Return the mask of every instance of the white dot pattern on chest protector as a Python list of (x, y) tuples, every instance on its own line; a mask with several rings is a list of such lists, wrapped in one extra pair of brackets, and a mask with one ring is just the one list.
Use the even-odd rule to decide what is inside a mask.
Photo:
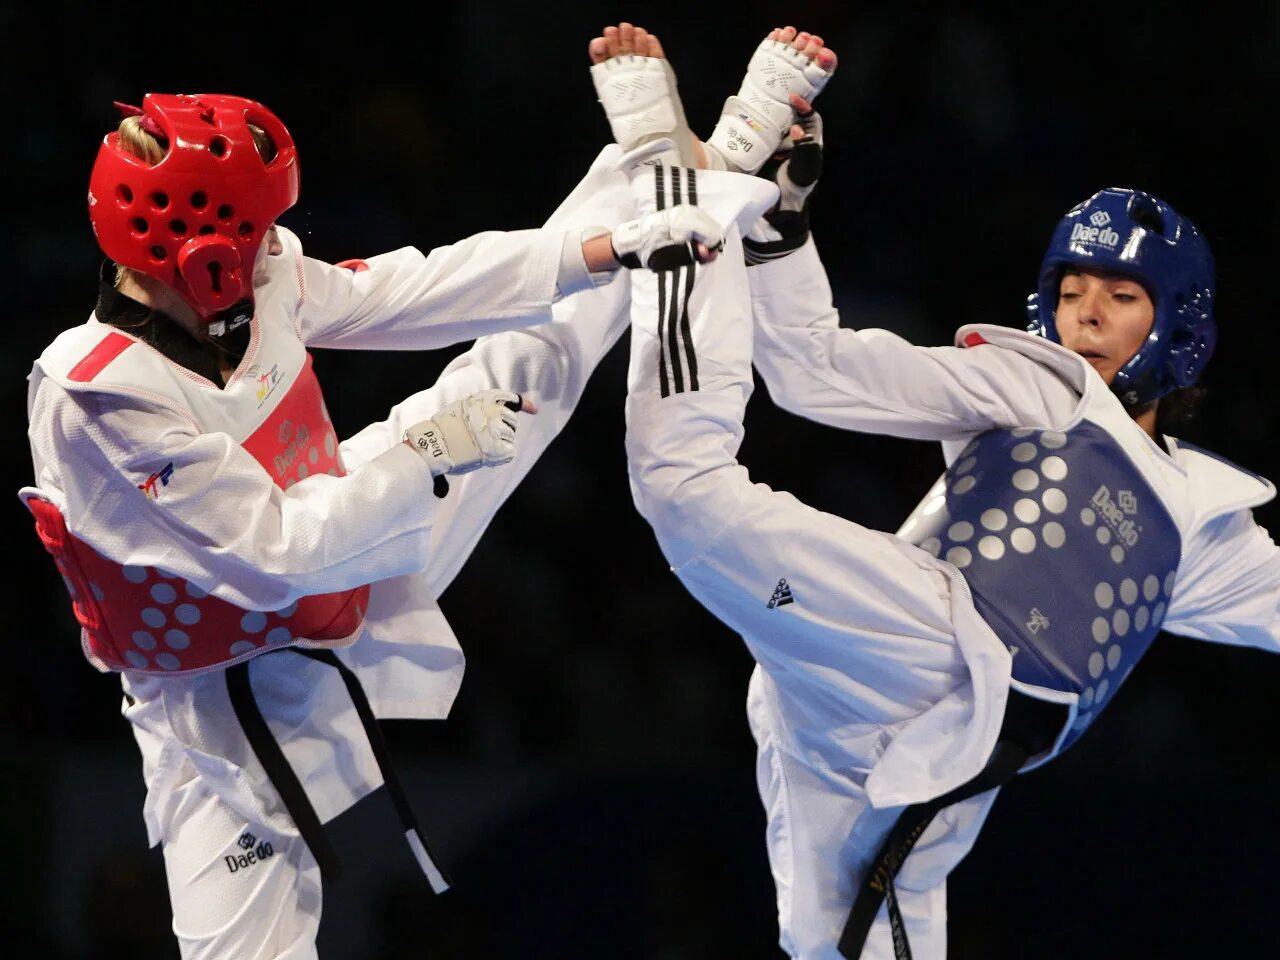
[[(913, 529), (923, 548), (962, 569), (984, 616), (990, 606), (1022, 637), (1016, 641), (996, 631), (1006, 643), (1026, 644), (1046, 654), (1050, 663), (1060, 653), (1063, 666), (1050, 666), (1064, 678), (1047, 683), (1068, 682), (1079, 694), (1076, 730), (1084, 730), (1143, 653), (1163, 615), (1174, 578), (1142, 567), (1160, 554), (1142, 548), (1150, 539), (1166, 536), (1157, 506), (1135, 517), (1138, 504), (1145, 508), (1158, 498), (1143, 489), (1143, 481), (1109, 465), (1099, 470), (1091, 465), (1103, 438), (1101, 429), (1086, 426), (1071, 432), (1024, 430), (990, 434), (970, 444), (926, 498)], [(1025, 580), (1024, 570), (1036, 569), (1032, 597), (1035, 609), (1025, 631), (1007, 606), (1022, 603), (1003, 584)], [(1040, 594), (1046, 577), (1077, 578), (1094, 565), (1094, 584)], [(1072, 536), (1066, 567), (1054, 573), (1051, 560), (1040, 560), (1036, 548), (1061, 549)], [(1032, 683), (1043, 669), (1027, 659), (1014, 675)], [(937, 504), (938, 489), (948, 490), (945, 504)], [(1074, 446), (1078, 436), (1094, 446)], [(1101, 569), (1108, 556), (1117, 567)], [(1123, 566), (1132, 559), (1141, 565)]]
[(998, 532), (1004, 529), (1008, 523), (1008, 519), (1006, 513), (1002, 510), (993, 508), (983, 512), (980, 518), (980, 522), (983, 527), (988, 530)]
[(1013, 486), (1017, 489), (1025, 492), (1029, 492), (1035, 489), (1039, 483), (1039, 478), (1035, 472), (1029, 469), (1020, 469), (1014, 473), (1012, 480)]
[(152, 599), (161, 604), (168, 604), (173, 603), (177, 596), (177, 592), (171, 584), (165, 583), (157, 583), (151, 587), (150, 594)]
[(172, 649), (179, 650), (185, 649), (190, 646), (190, 636), (182, 630), (172, 629), (165, 632), (164, 637), (165, 644)]
[(186, 582), (184, 588), (187, 594), (192, 598), (197, 600), (206, 598), (209, 594), (195, 584), (190, 582)]
[(251, 611), (244, 614), (240, 623), (241, 629), (246, 633), (252, 634), (261, 632), (265, 626), (266, 622), (266, 616), (262, 612), (256, 611)]
[(1066, 462), (1060, 457), (1052, 456), (1046, 458), (1041, 465), (1041, 471), (1046, 478), (1052, 481), (1057, 482), (1063, 480), (1068, 475), (1068, 468)]
[(199, 623), (201, 616), (200, 608), (194, 604), (180, 604), (174, 611), (175, 616), (178, 621), (183, 624), (189, 626)]
[(1038, 454), (1038, 449), (1035, 444), (1030, 442), (1019, 444), (1012, 449), (1011, 454), (1013, 460), (1020, 463), (1026, 463), (1036, 458)]
[(248, 653), (257, 648), (255, 643), (245, 638), (234, 643), (230, 646), (229, 651), (232, 656), (239, 656)]
[(155, 608), (145, 608), (141, 613), (141, 618), (144, 624), (152, 628), (157, 629), (166, 625), (167, 619), (164, 613)]
[(135, 645), (141, 649), (150, 651), (156, 647), (156, 641), (153, 635), (146, 631), (135, 631), (132, 635), (132, 640)]
[(1105, 660), (1104, 655), (1100, 652), (1095, 651), (1089, 655), (1088, 664), (1088, 671), (1091, 677), (1095, 679), (1099, 678), (1102, 674), (1105, 667)]
[(1033, 500), (1029, 498), (1022, 498), (1015, 503), (1014, 508), (1014, 513), (1016, 517), (1021, 523), (1028, 524), (1036, 523), (1040, 516), (1041, 511), (1037, 503)]
[(147, 568), (135, 566), (124, 566), (122, 571), (125, 578), (131, 583), (140, 584), (145, 582), (148, 578)]
[(1047, 488), (1042, 495), (1042, 502), (1046, 510), (1053, 514), (1058, 515), (1064, 513), (1067, 507), (1067, 499), (1065, 494), (1061, 489), (1055, 488)]

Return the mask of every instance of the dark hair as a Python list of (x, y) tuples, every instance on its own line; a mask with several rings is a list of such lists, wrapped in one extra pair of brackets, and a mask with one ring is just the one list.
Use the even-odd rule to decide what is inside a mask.
[(1174, 390), (1160, 399), (1157, 412), (1156, 429), (1158, 434), (1176, 433), (1181, 428), (1196, 417), (1207, 395), (1207, 388), (1195, 385)]

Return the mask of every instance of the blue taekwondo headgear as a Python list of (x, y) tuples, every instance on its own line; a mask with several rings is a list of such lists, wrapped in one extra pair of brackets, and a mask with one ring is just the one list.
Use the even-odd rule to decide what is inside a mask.
[(1208, 245), (1192, 223), (1163, 201), (1145, 192), (1107, 187), (1075, 207), (1056, 225), (1040, 271), (1037, 291), (1028, 298), (1029, 331), (1060, 343), (1055, 321), (1061, 275), (1066, 266), (1090, 267), (1133, 277), (1144, 285), (1154, 303), (1154, 323), (1145, 343), (1116, 375), (1110, 388), (1128, 405), (1145, 405), (1174, 390), (1195, 383), (1212, 354), (1216, 339), (1216, 325), (1213, 317), (1214, 261)]

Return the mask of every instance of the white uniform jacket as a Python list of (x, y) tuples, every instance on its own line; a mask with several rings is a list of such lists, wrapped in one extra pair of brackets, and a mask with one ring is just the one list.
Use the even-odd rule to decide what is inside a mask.
[[(250, 610), (278, 610), (299, 597), (373, 584), (362, 636), (337, 653), (359, 676), (377, 715), (386, 718), (446, 717), (461, 682), (465, 658), (435, 599), (455, 575), (497, 508), (568, 419), (593, 368), (625, 327), (626, 281), (594, 287), (578, 249), (580, 228), (621, 222), (625, 184), (604, 155), (541, 231), (481, 234), (424, 255), (410, 247), (370, 259), (359, 273), (306, 258), (296, 236), (280, 228), (284, 252), (259, 262), (251, 344), (223, 391), (142, 343), (126, 350), (87, 385), (68, 380), (68, 371), (111, 329), (94, 318), (59, 337), (38, 360), (30, 378), (29, 415), (36, 488), (62, 511), (71, 532), (120, 564), (159, 567), (205, 591)], [(434, 386), (412, 396), (338, 447), (348, 476), (313, 476), (284, 490), (275, 485), (267, 471), (220, 429), (297, 375), (308, 348), (431, 349), (480, 336), (473, 348), (452, 362)], [(144, 812), (151, 844), (163, 841), (181, 813), (182, 786), (199, 777), (249, 821), (297, 833), (247, 744), (230, 705), (223, 673), (190, 676), (124, 674), (125, 706), (143, 755), (148, 792)], [(381, 776), (337, 671), (286, 651), (254, 660), (250, 674), (258, 705), (324, 822), (382, 783)], [(450, 494), (437, 500), (425, 462), (401, 441), (405, 428), (455, 399), (493, 386), (517, 391), (535, 400), (540, 413), (521, 417), (515, 462), (450, 479)], [(159, 498), (147, 499), (138, 486), (169, 462), (174, 468)]]
[[(942, 441), (947, 466), (975, 435), (997, 428), (1035, 428), (1065, 431), (1086, 418), (1108, 429), (1163, 501), (1182, 535), (1182, 553), (1163, 629), (1188, 637), (1280, 650), (1280, 551), (1253, 519), (1251, 509), (1275, 496), (1273, 484), (1212, 455), (1169, 439), (1165, 450), (1139, 428), (1086, 360), (1059, 345), (1020, 331), (987, 325), (964, 326), (956, 335), (956, 347), (920, 348), (887, 331), (841, 328), (822, 265), (812, 241), (794, 255), (748, 270), (756, 321), (754, 361), (775, 403), (786, 410), (844, 429)], [(943, 792), (974, 775), (985, 761), (1004, 701), (998, 693), (1009, 681), (1009, 659), (987, 625), (967, 611), (957, 619), (957, 638), (973, 678), (973, 714), (932, 710), (900, 733), (868, 780), (868, 792), (878, 806), (920, 801)], [(951, 564), (930, 557), (964, 597), (963, 577)], [(974, 735), (957, 741), (941, 734), (959, 722)]]

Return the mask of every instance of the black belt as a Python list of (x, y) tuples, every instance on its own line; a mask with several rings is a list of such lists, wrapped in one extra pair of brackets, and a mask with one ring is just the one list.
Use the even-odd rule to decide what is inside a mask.
[[(286, 809), (318, 864), (324, 881), (331, 884), (338, 879), (342, 870), (341, 862), (326, 831), (301, 784), (262, 715), (251, 690), (248, 669), (251, 661), (245, 661), (226, 669), (226, 680), (231, 703), (251, 747), (283, 801)], [(359, 717), (414, 856), (436, 893), (446, 891), (452, 883), (430, 855), (405, 792), (396, 774), (380, 727), (358, 678), (331, 650), (290, 647), (290, 651), (329, 665), (339, 672)]]
[(894, 886), (894, 880), (908, 854), (941, 809), (1010, 782), (1028, 759), (1051, 747), (1061, 732), (1067, 713), (1067, 707), (1026, 696), (1010, 688), (1003, 725), (994, 751), (986, 766), (976, 777), (947, 794), (924, 803), (908, 806), (901, 815), (870, 866), (856, 896), (838, 946), (840, 953), (849, 960), (859, 960), (882, 901), (887, 904), (896, 960), (911, 960), (911, 953)]

